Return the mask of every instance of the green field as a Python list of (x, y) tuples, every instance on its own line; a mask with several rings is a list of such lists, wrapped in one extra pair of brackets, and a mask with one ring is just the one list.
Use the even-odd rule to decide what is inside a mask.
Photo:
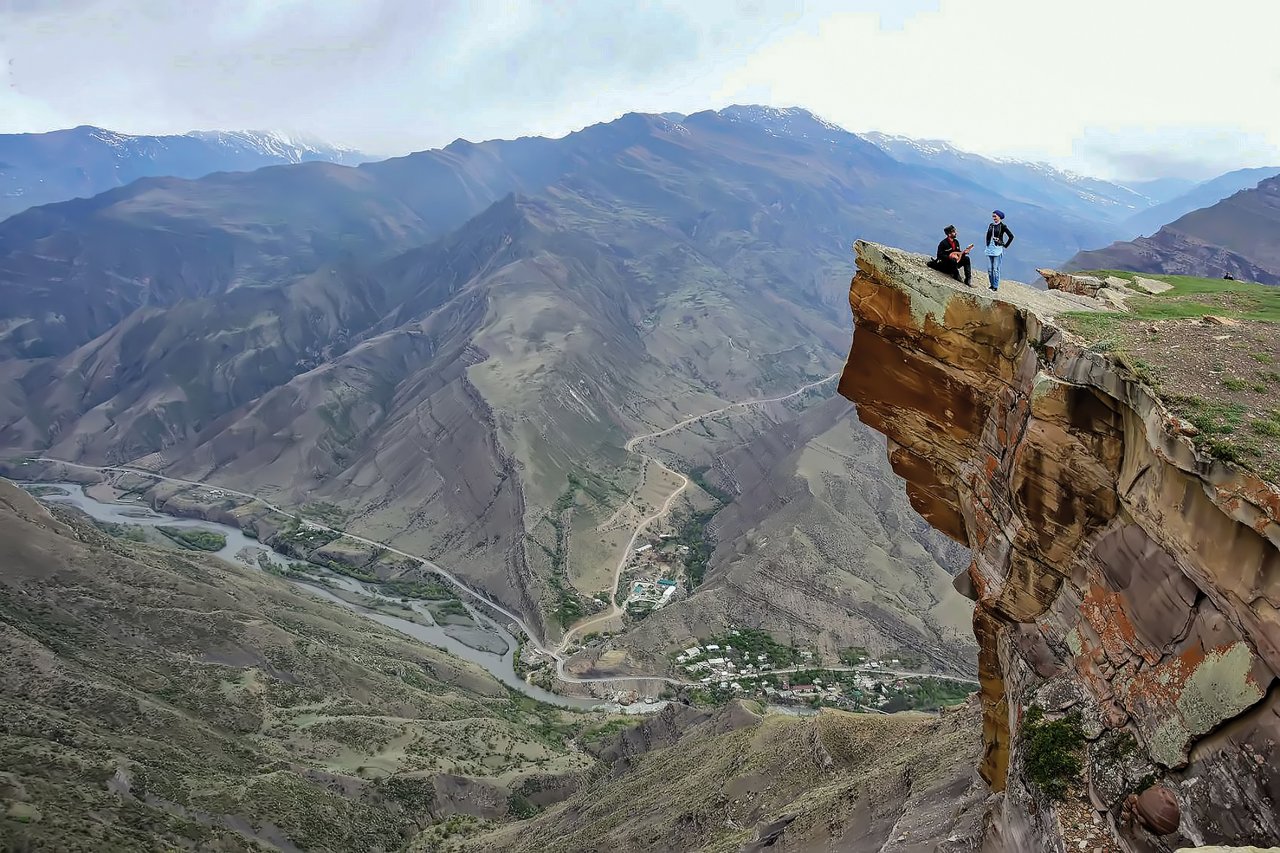
[(1127, 300), (1131, 313), (1078, 315), (1070, 316), (1115, 317), (1130, 320), (1152, 320), (1194, 318), (1212, 315), (1272, 323), (1280, 322), (1280, 288), (1239, 281), (1174, 275), (1135, 273), (1126, 271), (1105, 270), (1076, 273), (1100, 277), (1113, 276), (1130, 281), (1139, 276), (1171, 284), (1173, 289), (1157, 296), (1145, 296)]

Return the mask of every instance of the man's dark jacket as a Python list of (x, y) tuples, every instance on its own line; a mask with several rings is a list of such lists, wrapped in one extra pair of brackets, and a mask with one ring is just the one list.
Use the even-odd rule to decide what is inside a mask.
[(958, 244), (958, 241), (950, 237), (945, 237), (938, 245), (936, 255), (936, 259), (939, 264), (948, 264), (954, 266), (956, 262), (949, 257), (949, 253), (960, 251), (964, 248)]

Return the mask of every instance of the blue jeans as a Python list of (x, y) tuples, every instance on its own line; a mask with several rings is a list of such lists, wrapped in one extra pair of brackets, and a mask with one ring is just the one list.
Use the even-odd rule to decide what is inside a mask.
[(990, 267), (989, 272), (990, 283), (991, 289), (998, 289), (1000, 278), (1000, 271), (1003, 254), (999, 255), (989, 256)]

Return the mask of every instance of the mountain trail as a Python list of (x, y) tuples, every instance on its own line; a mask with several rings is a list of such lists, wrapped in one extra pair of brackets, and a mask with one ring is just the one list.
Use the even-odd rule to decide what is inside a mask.
[[(573, 636), (594, 625), (606, 622), (621, 615), (623, 611), (616, 601), (621, 576), (638, 538), (649, 525), (665, 516), (674, 502), (689, 486), (688, 476), (670, 468), (655, 456), (640, 453), (645, 459), (679, 479), (679, 484), (666, 498), (657, 512), (641, 520), (634, 529), (615, 567), (609, 597), (609, 609), (574, 625), (563, 636), (557, 650), (557, 658), (560, 662), (559, 671), (563, 671), (563, 654)], [(668, 435), (700, 421), (725, 413), (744, 411), (756, 407), (786, 401), (837, 378), (838, 372), (806, 384), (787, 394), (771, 398), (742, 401), (689, 417), (669, 427), (634, 436), (623, 445), (626, 451), (635, 452), (639, 443)], [(621, 507), (609, 521), (613, 521), (622, 510)]]

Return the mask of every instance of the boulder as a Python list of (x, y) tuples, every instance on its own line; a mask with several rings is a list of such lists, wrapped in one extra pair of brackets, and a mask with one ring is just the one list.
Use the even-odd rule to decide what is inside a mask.
[(1094, 297), (1105, 285), (1103, 281), (1097, 277), (1058, 272), (1050, 269), (1037, 269), (1038, 273), (1043, 277), (1050, 289), (1058, 290), (1083, 296)]
[(1167, 835), (1176, 831), (1180, 821), (1180, 809), (1176, 798), (1172, 791), (1163, 786), (1157, 785), (1148, 788), (1138, 795), (1135, 808), (1138, 817), (1155, 835)]
[(1114, 309), (1120, 311), (1128, 311), (1125, 295), (1123, 292), (1108, 287), (1104, 287), (1096, 292), (1095, 297), (1111, 306)]
[(1165, 282), (1139, 276), (1135, 276), (1132, 282), (1132, 287), (1145, 293), (1152, 295), (1157, 295), (1171, 290), (1173, 286)]

